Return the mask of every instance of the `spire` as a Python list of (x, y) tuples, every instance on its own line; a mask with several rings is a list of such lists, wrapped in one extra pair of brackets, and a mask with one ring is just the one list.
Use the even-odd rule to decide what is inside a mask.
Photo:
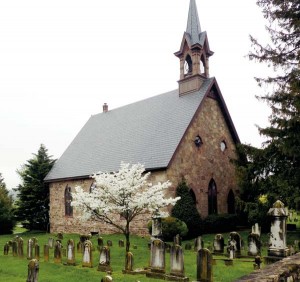
[(200, 43), (200, 38), (201, 28), (198, 13), (196, 4), (195, 0), (190, 0), (189, 12), (188, 17), (186, 32), (187, 33), (190, 35), (191, 42), (192, 46), (194, 44)]

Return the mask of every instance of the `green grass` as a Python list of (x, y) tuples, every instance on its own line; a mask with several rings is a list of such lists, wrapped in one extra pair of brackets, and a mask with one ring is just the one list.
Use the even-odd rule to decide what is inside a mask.
[[(53, 249), (50, 250), (50, 262), (44, 262), (43, 253), (43, 245), (47, 243), (49, 237), (55, 238), (54, 235), (35, 232), (26, 232), (17, 234), (24, 239), (24, 252), (26, 255), (27, 240), (32, 237), (36, 237), (40, 246), (41, 257), (40, 262), (39, 281), (44, 282), (65, 281), (72, 282), (87, 281), (91, 282), (95, 281), (99, 282), (101, 278), (105, 276), (105, 274), (97, 270), (99, 255), (98, 251), (93, 251), (93, 268), (83, 268), (81, 265), (81, 255), (76, 252), (76, 266), (68, 266), (61, 264), (54, 264), (53, 259)], [(27, 277), (27, 271), (28, 259), (13, 257), (11, 253), (7, 256), (3, 255), (4, 244), (13, 238), (14, 235), (4, 235), (0, 236), (0, 281), (11, 282), (24, 282)], [(148, 278), (144, 275), (125, 275), (121, 273), (124, 267), (125, 255), (125, 249), (118, 246), (119, 239), (124, 239), (122, 235), (103, 235), (104, 242), (109, 239), (114, 243), (111, 249), (111, 264), (113, 272), (112, 274), (114, 281), (127, 282), (134, 282), (139, 281), (143, 282), (164, 281)], [(249, 262), (243, 262), (238, 259), (234, 261), (234, 266), (225, 266), (223, 261), (218, 261), (213, 267), (214, 282), (230, 282), (253, 271), (253, 263)], [(131, 236), (131, 246), (136, 245), (137, 249), (131, 248), (134, 258), (134, 268), (142, 268), (149, 265), (150, 252), (147, 246), (149, 238), (143, 238), (136, 236)], [(196, 253), (193, 251), (184, 251), (185, 269), (185, 274), (192, 281), (196, 279)], [(65, 234), (63, 242), (64, 248), (68, 239), (73, 239), (76, 243), (80, 240), (78, 234)], [(214, 235), (203, 235), (205, 246), (211, 245), (213, 241)], [(288, 235), (289, 244), (299, 237), (298, 233), (294, 232)], [(166, 272), (169, 273), (169, 254), (166, 254)], [(244, 231), (239, 233), (241, 234), (246, 244), (248, 231)], [(93, 246), (97, 245), (97, 237), (92, 237)], [(267, 236), (263, 234), (262, 240), (265, 244), (267, 241)], [(265, 255), (267, 248), (263, 247), (263, 255)], [(246, 254), (247, 249), (246, 246), (242, 254)], [(228, 234), (224, 234), (225, 241), (228, 237)], [(63, 258), (63, 264), (67, 259)], [(187, 241), (183, 241), (184, 246)]]

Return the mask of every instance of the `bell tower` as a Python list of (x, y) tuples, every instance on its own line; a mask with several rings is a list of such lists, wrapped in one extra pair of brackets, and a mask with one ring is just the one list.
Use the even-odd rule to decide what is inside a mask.
[(180, 78), (178, 82), (179, 86), (179, 96), (184, 95), (189, 93), (194, 92), (199, 90), (204, 80), (209, 77), (209, 57), (214, 54), (209, 47), (208, 40), (206, 32), (202, 32), (201, 29), (197, 8), (195, 0), (190, 0), (190, 4), (189, 9), (187, 25), (186, 31), (184, 32), (180, 48), (180, 50), (174, 54), (180, 59)]

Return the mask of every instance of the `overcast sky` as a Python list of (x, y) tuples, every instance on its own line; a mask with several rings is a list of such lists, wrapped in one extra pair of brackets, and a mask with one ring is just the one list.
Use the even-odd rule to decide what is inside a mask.
[[(59, 158), (92, 114), (102, 112), (102, 106), (105, 101), (112, 109), (175, 89), (179, 78), (179, 60), (173, 53), (179, 50), (188, 15), (189, 0), (126, 0), (103, 1), (97, 0), (0, 0), (0, 127), (1, 131), (0, 146), (0, 170), (9, 190), (21, 182), (16, 172), (37, 151), (42, 142), (54, 158)], [(266, 126), (269, 113), (267, 105), (256, 100), (255, 96), (264, 93), (255, 83), (253, 76), (262, 76), (268, 71), (262, 65), (251, 62), (245, 57), (251, 49), (249, 33), (266, 42), (268, 37), (264, 27), (266, 23), (254, 0), (196, 0), (202, 31), (207, 31), (210, 47), (215, 53), (210, 59), (210, 75), (216, 77), (232, 118), (242, 142), (260, 146), (262, 141), (255, 125)]]

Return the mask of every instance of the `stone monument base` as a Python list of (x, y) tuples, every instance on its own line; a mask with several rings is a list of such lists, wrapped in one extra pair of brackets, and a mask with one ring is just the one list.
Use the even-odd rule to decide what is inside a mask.
[(149, 270), (143, 269), (127, 270), (123, 269), (125, 270), (122, 270), (122, 273), (125, 274), (129, 274), (133, 275), (140, 274), (147, 274), (145, 273), (149, 272)]
[(170, 274), (166, 274), (165, 276), (165, 280), (170, 281), (179, 281), (188, 282), (189, 280), (189, 278), (187, 277), (182, 276), (178, 276)]
[(290, 251), (289, 248), (280, 249), (270, 248), (268, 250), (268, 256), (280, 257), (281, 258), (286, 257), (290, 255)]
[(146, 277), (160, 279), (164, 280), (165, 278), (165, 270), (155, 269), (150, 269), (150, 271), (146, 272)]
[(100, 265), (99, 263), (97, 270), (103, 272), (112, 272), (112, 269), (110, 265)]

